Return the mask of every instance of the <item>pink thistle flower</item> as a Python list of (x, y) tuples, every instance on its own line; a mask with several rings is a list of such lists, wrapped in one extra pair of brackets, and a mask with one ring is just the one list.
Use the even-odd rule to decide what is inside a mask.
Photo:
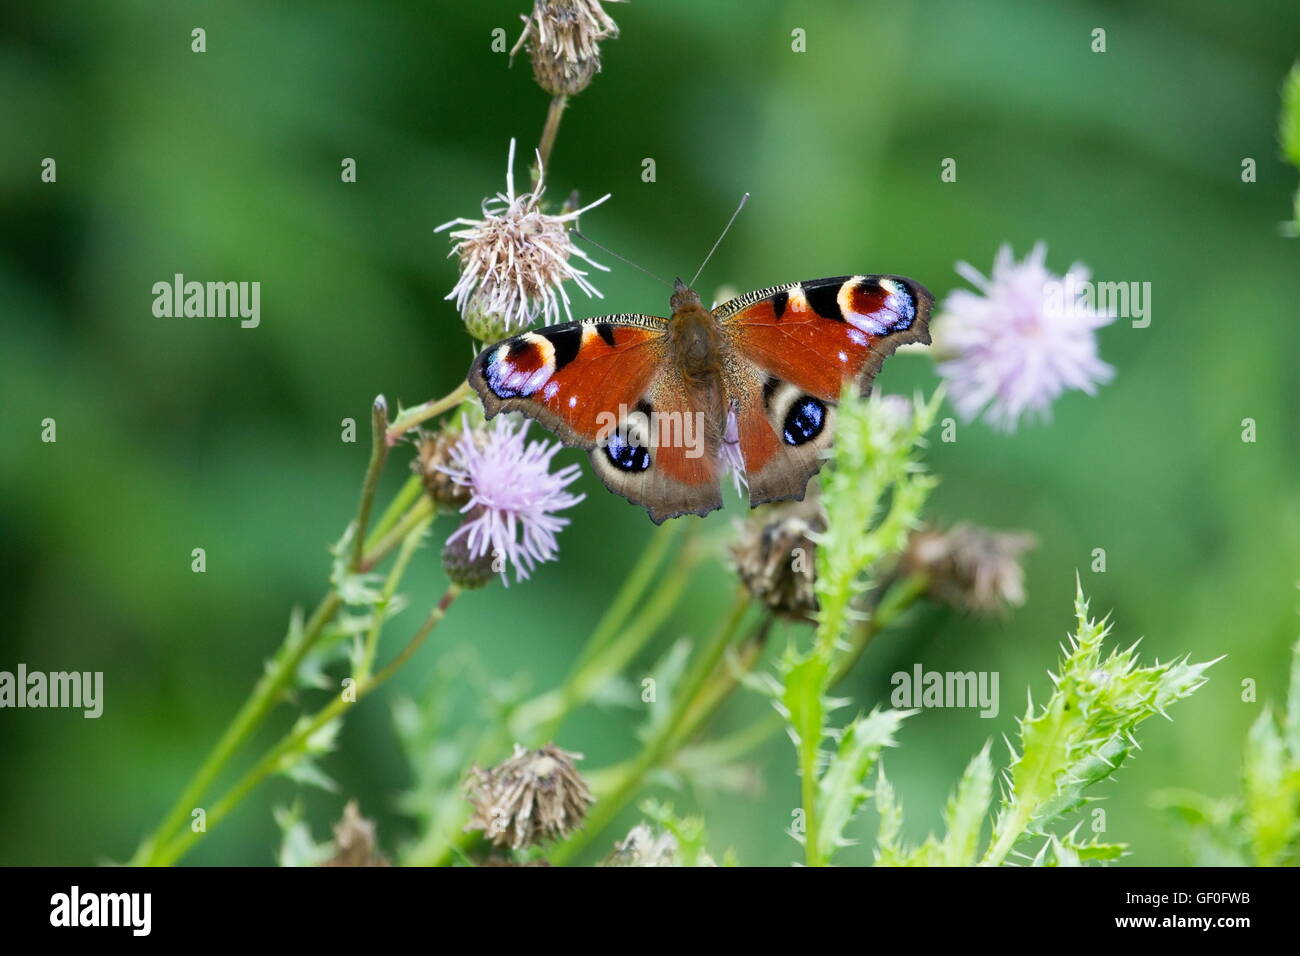
[(979, 290), (979, 294), (964, 289), (953, 291), (944, 301), (934, 332), (940, 355), (948, 356), (937, 368), (947, 383), (959, 415), (970, 421), (983, 411), (985, 420), (999, 430), (1013, 431), (1023, 413), (1046, 419), (1051, 403), (1069, 387), (1094, 395), (1098, 385), (1110, 381), (1115, 370), (1099, 358), (1095, 330), (1114, 321), (1115, 315), (1099, 312), (1078, 298), (1091, 272), (1078, 262), (1059, 278), (1044, 266), (1046, 247), (1040, 241), (1024, 261), (1016, 263), (1009, 243), (1000, 248), (988, 279), (966, 262), (958, 262), (956, 271)]
[(580, 476), (580, 468), (575, 463), (551, 473), (550, 464), (562, 446), (541, 441), (524, 442), (529, 423), (523, 422), (517, 429), (504, 418), (476, 440), (466, 422), (462, 438), (452, 450), (449, 464), (442, 469), (454, 482), (469, 489), (470, 499), (460, 510), (469, 516), (447, 540), (448, 545), (462, 538), (471, 559), (480, 559), (490, 555), (504, 559), (499, 570), (505, 583), (507, 564), (515, 567), (517, 582), (526, 579), (537, 564), (554, 559), (558, 553), (556, 534), (570, 522), (552, 513), (577, 505), (585, 496), (569, 494), (564, 489)]

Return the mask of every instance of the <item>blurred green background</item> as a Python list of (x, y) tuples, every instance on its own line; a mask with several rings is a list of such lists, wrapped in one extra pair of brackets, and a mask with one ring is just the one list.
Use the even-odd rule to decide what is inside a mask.
[[(1300, 51), (1300, 4), (1214, 2), (806, 2), (648, 0), (609, 7), (623, 34), (605, 45), (604, 71), (566, 114), (551, 168), (552, 196), (614, 194), (583, 229), (661, 275), (693, 271), (743, 190), (754, 197), (699, 285), (704, 292), (864, 271), (907, 273), (941, 296), (961, 284), (952, 264), (964, 258), (986, 273), (999, 244), (1047, 241), (1054, 271), (1082, 259), (1099, 279), (1152, 282), (1152, 326), (1115, 322), (1099, 339), (1118, 376), (1094, 398), (1067, 394), (1050, 422), (1006, 436), (974, 423), (929, 455), (942, 480), (930, 516), (1034, 531), (1026, 606), (999, 621), (926, 606), (873, 648), (844, 691), (863, 707), (887, 698), (890, 672), (912, 668), (1000, 671), (1003, 709), (996, 720), (931, 710), (908, 722), (886, 762), (917, 839), (937, 825), (945, 794), (983, 740), (1009, 732), (1029, 686), (1040, 697), (1068, 626), (1076, 568), (1098, 611), (1113, 611), (1119, 641), (1143, 638), (1146, 657), (1229, 655), (1173, 721), (1146, 724), (1141, 754), (1107, 787), (1108, 838), (1132, 843), (1131, 864), (1178, 863), (1177, 842), (1148, 802), (1151, 790), (1176, 784), (1218, 795), (1235, 789), (1242, 736), (1266, 699), (1281, 701), (1300, 596), (1300, 461), (1297, 374), (1300, 241), (1278, 238), (1298, 176), (1277, 158), (1278, 85)], [(527, 64), (490, 51), (494, 27), (515, 38), (526, 1), (187, 5), (127, 1), (6, 5), (0, 16), (0, 243), (0, 599), (0, 669), (104, 670), (105, 716), (91, 721), (72, 711), (0, 711), (0, 864), (122, 861), (162, 815), (245, 696), (283, 634), (291, 606), (314, 606), (329, 572), (327, 548), (353, 513), (367, 447), (339, 441), (342, 418), (364, 419), (375, 393), (410, 404), (450, 390), (465, 372), (471, 348), (445, 295), (456, 277), (437, 223), (477, 213), (480, 198), (502, 188), (508, 139), (531, 149), (547, 107)], [(425, 688), (439, 658), (471, 647), (487, 675), (544, 689), (560, 679), (652, 528), (642, 511), (611, 495), (585, 470), (560, 559), (521, 586), (493, 587), (463, 599), (415, 662), (349, 719), (327, 767), (342, 792), (303, 794), (318, 837), (354, 794), (390, 849), (413, 834), (394, 802), (411, 777), (391, 728), (391, 701)], [(798, 797), (790, 745), (780, 736), (752, 757), (762, 792), (741, 794), (692, 788), (671, 798), (706, 818), (714, 851), (734, 846), (741, 863), (787, 864), (800, 851), (784, 832)], [(262, 326), (245, 331), (230, 319), (155, 319), (150, 286), (180, 271), (189, 279), (261, 281)], [(271, 864), (279, 835), (270, 810), (299, 791), (278, 779), (249, 799), (187, 862)], [(635, 710), (584, 708), (557, 740), (600, 767), (632, 753)], [(710, 562), (654, 648), (710, 630), (734, 587), (721, 561)], [(664, 309), (667, 294), (649, 279), (596, 253), (615, 270), (597, 278), (605, 303), (576, 299), (575, 315)], [(436, 550), (425, 550), (408, 578), (413, 606), (389, 632), (397, 642), (442, 590)], [(880, 378), (886, 392), (934, 387), (929, 360), (897, 357)], [(716, 727), (737, 728), (768, 706), (748, 691), (730, 703)], [(457, 719), (479, 721), (482, 705), (467, 676)], [(722, 543), (739, 508), (731, 500), (705, 527)], [(398, 452), (384, 482), (387, 495), (402, 481), (407, 453)], [(341, 158), (357, 159), (358, 182), (340, 183)], [(208, 573), (190, 573), (192, 548), (207, 549)], [(39, 181), (42, 158), (57, 159), (58, 183)], [(1242, 679), (1257, 680), (1261, 703), (1241, 702)], [(208, 53), (190, 52), (190, 30), (206, 28)], [(58, 420), (57, 444), (39, 441), (43, 418)], [(958, 160), (957, 183), (939, 182), (944, 157)], [(1107, 29), (1107, 53), (1089, 51), (1093, 28)], [(1087, 570), (1096, 547), (1108, 551), (1107, 573)], [(1242, 158), (1258, 161), (1258, 182), (1241, 182)], [(807, 30), (807, 53), (790, 52), (793, 28)], [(1257, 443), (1239, 440), (1246, 417), (1257, 421)], [(644, 157), (656, 159), (657, 182), (641, 182)]]

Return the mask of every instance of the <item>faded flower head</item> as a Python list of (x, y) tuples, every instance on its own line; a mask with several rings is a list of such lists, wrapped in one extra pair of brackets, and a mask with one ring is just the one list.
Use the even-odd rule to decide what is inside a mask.
[(609, 867), (671, 867), (676, 865), (678, 842), (673, 835), (665, 830), (658, 830), (643, 822), (634, 826), (625, 839), (616, 843), (612, 852), (600, 865)]
[(945, 300), (933, 331), (940, 355), (951, 356), (938, 364), (938, 371), (947, 382), (958, 412), (969, 421), (981, 413), (994, 428), (1013, 431), (1023, 413), (1046, 417), (1052, 402), (1068, 387), (1090, 394), (1113, 377), (1114, 369), (1099, 359), (1095, 331), (1113, 321), (1115, 315), (1101, 313), (1079, 297), (1091, 272), (1077, 262), (1060, 278), (1044, 267), (1046, 248), (1040, 241), (1023, 262), (1015, 262), (1010, 245), (1001, 246), (988, 279), (966, 262), (957, 263), (957, 272), (978, 289), (979, 294), (963, 289), (952, 292)]
[(793, 620), (810, 621), (818, 608), (815, 586), (816, 547), (814, 540), (817, 534), (825, 530), (825, 515), (817, 498), (811, 491), (803, 502), (774, 505), (743, 522), (738, 522), (737, 535), (730, 549), (736, 572), (751, 595), (774, 613)]
[(529, 423), (525, 422), (516, 427), (503, 417), (492, 429), (473, 433), (465, 419), (463, 435), (451, 451), (449, 463), (441, 468), (454, 484), (468, 489), (469, 499), (460, 511), (468, 516), (447, 541), (448, 548), (459, 544), (468, 560), (492, 561), (505, 582), (507, 565), (514, 565), (517, 581), (526, 579), (537, 564), (554, 559), (559, 551), (555, 535), (570, 522), (553, 513), (574, 506), (586, 496), (570, 494), (564, 489), (579, 477), (580, 467), (574, 463), (551, 473), (550, 464), (562, 445), (540, 441), (524, 442)]
[(1035, 538), (1030, 534), (1018, 532), (998, 532), (961, 522), (946, 530), (926, 529), (912, 534), (902, 560), (902, 568), (905, 573), (917, 573), (925, 575), (927, 592), (932, 599), (975, 612), (1004, 611), (1006, 606), (1020, 606), (1025, 602), (1024, 573), (1020, 560), (1023, 553), (1035, 545)]
[(484, 201), (482, 220), (459, 218), (436, 227), (435, 233), (457, 225), (466, 227), (449, 234), (456, 242), (450, 254), (460, 257), (460, 277), (446, 299), (454, 299), (472, 334), (483, 335), (508, 334), (528, 326), (541, 315), (549, 325), (559, 321), (561, 305), (571, 319), (570, 300), (563, 284), (570, 279), (589, 296), (602, 297), (586, 278), (587, 272), (575, 266), (571, 260), (578, 258), (596, 268), (608, 271), (572, 243), (568, 224), (609, 198), (609, 194), (582, 208), (556, 215), (543, 213), (541, 201), (544, 190), (542, 166), (538, 157), (538, 183), (533, 191), (515, 195), (513, 180), (515, 141), (510, 142), (506, 192)]
[(512, 57), (523, 46), (527, 46), (537, 83), (551, 95), (573, 95), (584, 90), (601, 67), (599, 44), (603, 40), (618, 36), (618, 27), (603, 9), (599, 0), (535, 0), (532, 13), (523, 16), (524, 30), (511, 53)]
[(528, 750), (516, 744), (513, 755), (500, 765), (485, 771), (475, 765), (467, 785), (474, 813), (464, 830), (482, 830), (492, 844), (518, 849), (565, 837), (580, 825), (594, 799), (574, 763), (583, 755), (564, 751), (550, 744), (536, 750)]
[(416, 438), (416, 456), (411, 463), (412, 470), (421, 480), (426, 492), (439, 509), (458, 511), (471, 500), (470, 486), (457, 483), (446, 470), (457, 445), (461, 440), (482, 441), (482, 430), (462, 431), (440, 430), (436, 432), (420, 431)]
[(329, 867), (379, 867), (392, 865), (377, 851), (376, 828), (374, 822), (361, 816), (357, 802), (353, 800), (347, 803), (340, 821), (334, 825), (334, 856), (322, 865)]

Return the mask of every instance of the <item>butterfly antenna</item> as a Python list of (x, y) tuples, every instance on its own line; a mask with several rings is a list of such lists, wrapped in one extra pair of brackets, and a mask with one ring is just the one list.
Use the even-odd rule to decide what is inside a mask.
[(690, 282), (690, 286), (694, 287), (696, 281), (706, 266), (749, 199), (750, 194), (747, 191), (741, 198), (739, 204), (701, 265)]
[(616, 253), (583, 233), (576, 227), (570, 230), (575, 236), (596, 247), (605, 253), (644, 273), (667, 287), (672, 288), (670, 284), (647, 269)]

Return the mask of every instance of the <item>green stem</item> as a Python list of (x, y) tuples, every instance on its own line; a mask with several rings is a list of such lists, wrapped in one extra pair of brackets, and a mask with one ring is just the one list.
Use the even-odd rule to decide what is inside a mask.
[(884, 582), (876, 592), (879, 596), (875, 607), (870, 612), (870, 616), (855, 629), (848, 648), (840, 657), (834, 669), (831, 681), (832, 687), (844, 679), (852, 671), (875, 636), (888, 627), (924, 593), (928, 585), (928, 579), (922, 574), (912, 574), (907, 577)]
[(204, 833), (189, 831), (174, 839), (154, 855), (151, 865), (171, 865), (183, 856), (195, 842), (222, 820), (254, 789), (268, 777), (278, 771), (284, 758), (305, 746), (311, 737), (332, 721), (340, 717), (394, 675), (419, 648), (439, 622), (444, 618), (451, 603), (460, 592), (458, 586), (452, 584), (401, 653), (383, 669), (367, 680), (357, 682), (354, 699), (338, 694), (305, 724), (295, 728), (262, 756), (212, 807), (206, 815)]
[(683, 529), (685, 522), (674, 521), (657, 527), (633, 568), (625, 578), (618, 592), (607, 608), (578, 658), (572, 673), (576, 674), (582, 666), (607, 644), (626, 621), (648, 588), (669, 550)]
[(363, 572), (370, 570), (405, 539), (413, 528), (431, 518), (435, 511), (432, 501), (426, 496), (422, 496), (392, 527), (385, 535), (376, 542), (373, 550), (364, 557), (358, 569)]
[(649, 772), (660, 765), (675, 745), (699, 694), (718, 665), (744, 617), (750, 602), (747, 593), (742, 592), (738, 597), (731, 612), (713, 636), (698, 653), (674, 694), (671, 713), (642, 751), (615, 783), (609, 793), (600, 795), (581, 829), (547, 856), (553, 865), (563, 865), (577, 854), (615, 818), (640, 789)]
[[(155, 862), (156, 851), (178, 831), (240, 747), (274, 708), (306, 655), (320, 639), (342, 605), (342, 598), (332, 589), (321, 601), (296, 636), (292, 628), (275, 657), (220, 738), (170, 809), (157, 829), (143, 840), (130, 862), (135, 865), (148, 865)], [(372, 425), (377, 427), (357, 514), (353, 524), (353, 543), (364, 540), (364, 526), (387, 454), (375, 452), (386, 418), (386, 407), (381, 396), (372, 408)], [(400, 542), (395, 540), (384, 542), (357, 560), (357, 552), (353, 551), (354, 571), (373, 566)]]
[(429, 401), (402, 411), (386, 431), (386, 442), (390, 447), (402, 438), (406, 432), (429, 420), (450, 410), (474, 393), (467, 382), (462, 382), (457, 388), (443, 398)]
[(363, 483), (360, 502), (352, 534), (352, 547), (351, 568), (360, 568), (364, 554), (366, 534), (380, 475), (386, 460), (389, 447), (385, 439), (388, 422), (386, 402), (382, 395), (376, 398), (372, 406), (372, 446), (371, 457)]
[[(564, 719), (576, 707), (585, 702), (602, 681), (617, 672), (647, 644), (673, 609), (703, 552), (693, 547), (693, 528), (687, 525), (687, 540), (669, 574), (658, 582), (647, 604), (641, 603), (664, 559), (682, 531), (682, 521), (657, 528), (590, 637), (573, 671), (563, 685), (518, 705), (510, 716), (508, 727), (486, 732), (474, 750), (474, 762), (491, 763), (516, 740), (537, 745), (553, 739)], [(478, 838), (476, 834), (465, 834), (462, 828), (469, 811), (458, 793), (454, 799), (445, 802), (422, 837), (404, 856), (405, 865), (437, 866), (449, 863), (452, 855)], [(634, 624), (617, 635), (641, 604)]]
[(381, 597), (372, 608), (372, 620), (354, 676), (357, 685), (361, 685), (370, 677), (384, 625), (397, 588), (415, 551), (422, 541), (429, 524), (429, 518), (411, 530), (403, 542), (401, 550), (388, 576), (381, 593)]
[(156, 850), (181, 827), (243, 741), (252, 733), (278, 701), (281, 692), (308, 649), (319, 637), (342, 603), (336, 592), (331, 592), (318, 606), (303, 629), (298, 644), (289, 655), (277, 655), (278, 664), (263, 674), (253, 691), (157, 829), (142, 842), (131, 862), (135, 865), (157, 865)]
[(540, 175), (544, 175), (545, 170), (549, 168), (551, 154), (554, 146), (563, 112), (567, 105), (567, 96), (563, 94), (557, 94), (552, 98), (538, 148), (541, 164)]
[(635, 605), (640, 601), (665, 548), (660, 546), (672, 540), (671, 534), (654, 539), (632, 577), (649, 568), (651, 573), (645, 574), (643, 580), (626, 582), (579, 659), (580, 663), (560, 687), (520, 705), (510, 720), (511, 733), (517, 739), (527, 738), (538, 744), (553, 738), (563, 720), (574, 708), (587, 701), (600, 685), (623, 668), (646, 644), (675, 607), (689, 580), (690, 572), (698, 561), (698, 553), (688, 542), (674, 568), (659, 584), (630, 625), (624, 626)]
[[(838, 661), (831, 680), (831, 688), (840, 684), (849, 674), (875, 636), (892, 625), (903, 612), (912, 606), (925, 590), (925, 578), (918, 576), (911, 576), (891, 586), (870, 618), (860, 623), (853, 633), (849, 647)], [(774, 712), (744, 728), (718, 740), (695, 746), (683, 752), (680, 762), (683, 766), (715, 766), (735, 760), (762, 745), (785, 726), (785, 720)]]
[(423, 491), (423, 485), (418, 475), (413, 474), (407, 480), (371, 530), (366, 545), (367, 552), (373, 551), (376, 543), (385, 535), (419, 498)]

